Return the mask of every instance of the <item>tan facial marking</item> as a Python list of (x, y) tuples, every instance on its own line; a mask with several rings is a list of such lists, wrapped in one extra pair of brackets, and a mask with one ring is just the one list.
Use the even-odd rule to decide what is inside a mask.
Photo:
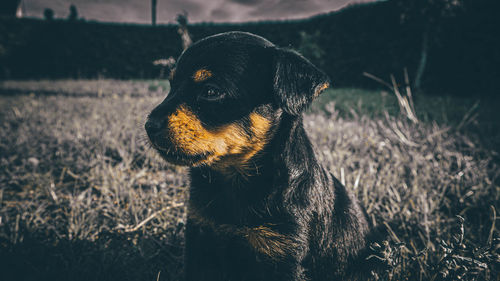
[(315, 97), (319, 96), (322, 92), (330, 86), (330, 84), (329, 83), (325, 83), (319, 86), (318, 87), (315, 92), (313, 96)]
[(212, 72), (206, 69), (200, 69), (196, 71), (193, 76), (193, 80), (196, 82), (201, 82), (206, 80), (212, 76), (213, 74)]
[(262, 116), (256, 113), (251, 113), (249, 117), (251, 125), (252, 137), (247, 134), (240, 124), (231, 124), (209, 130), (205, 128), (195, 114), (185, 105), (181, 105), (173, 114), (168, 117), (168, 128), (172, 141), (178, 150), (188, 155), (197, 155), (204, 154), (208, 155), (205, 159), (192, 165), (207, 164), (209, 165), (217, 162), (219, 168), (227, 168), (230, 166), (240, 166), (245, 164), (253, 156), (259, 151), (262, 150), (267, 141), (267, 134), (271, 126), (271, 122)]

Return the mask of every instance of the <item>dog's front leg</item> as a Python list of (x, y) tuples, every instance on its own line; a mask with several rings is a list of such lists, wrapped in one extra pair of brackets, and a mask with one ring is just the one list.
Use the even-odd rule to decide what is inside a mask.
[[(221, 230), (224, 234), (215, 231), (210, 227), (206, 227), (188, 219), (186, 228), (185, 263), (185, 281), (230, 281), (303, 281), (307, 280), (302, 262), (307, 248), (297, 234), (281, 234), (267, 225), (256, 227), (239, 229), (235, 228)], [(227, 228), (227, 226), (221, 226), (220, 229)], [(248, 249), (248, 245), (253, 249)]]
[(264, 279), (271, 281), (271, 280), (278, 281), (303, 281), (310, 280), (306, 276), (304, 268), (299, 258), (295, 257), (290, 257), (277, 264), (276, 268), (270, 276), (274, 276), (272, 278)]
[(224, 257), (220, 257), (220, 252), (216, 242), (217, 240), (213, 232), (208, 228), (198, 224), (192, 220), (188, 218), (186, 226), (184, 257), (184, 276), (186, 281), (219, 281), (227, 279), (224, 273), (223, 266), (221, 262)]

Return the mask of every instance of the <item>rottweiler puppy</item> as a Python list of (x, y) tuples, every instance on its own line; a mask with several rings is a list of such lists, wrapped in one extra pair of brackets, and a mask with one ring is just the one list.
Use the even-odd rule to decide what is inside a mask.
[(329, 78), (306, 59), (296, 52), (278, 47), (262, 37), (242, 32), (229, 32), (208, 37), (194, 44), (181, 55), (172, 78), (170, 94), (149, 115), (145, 127), (153, 147), (167, 162), (190, 167), (190, 188), (185, 239), (185, 280), (194, 281), (287, 280), (357, 280), (362, 278), (369, 225), (364, 213), (351, 193), (316, 161), (312, 146), (303, 127), (302, 113), (317, 95), (329, 86)]

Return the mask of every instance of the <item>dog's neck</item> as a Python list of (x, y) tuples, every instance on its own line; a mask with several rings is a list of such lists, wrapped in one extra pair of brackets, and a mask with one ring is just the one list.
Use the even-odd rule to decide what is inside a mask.
[(272, 142), (272, 151), (269, 152), (273, 157), (273, 164), (275, 172), (279, 170), (280, 174), (275, 176), (286, 178), (290, 185), (308, 173), (308, 175), (314, 174), (313, 171), (320, 167), (316, 159), (312, 145), (304, 129), (302, 116), (296, 116), (284, 115), (280, 123), (281, 128), (277, 130)]

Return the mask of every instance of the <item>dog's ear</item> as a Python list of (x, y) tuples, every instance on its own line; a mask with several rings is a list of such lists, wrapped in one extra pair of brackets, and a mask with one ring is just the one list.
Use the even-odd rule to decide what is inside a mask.
[(329, 87), (329, 79), (326, 74), (320, 70), (300, 54), (294, 51), (286, 49), (275, 48), (273, 61), (274, 71), (274, 78), (273, 82), (274, 98), (278, 106), (290, 115), (300, 115), (311, 102), (317, 96), (325, 89)]

